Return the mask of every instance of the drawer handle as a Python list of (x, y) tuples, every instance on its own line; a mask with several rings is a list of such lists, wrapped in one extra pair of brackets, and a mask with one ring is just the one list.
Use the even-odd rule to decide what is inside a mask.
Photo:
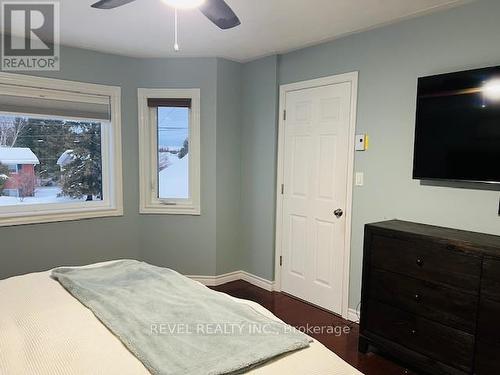
[(417, 302), (420, 302), (422, 299), (422, 295), (418, 293), (417, 292), (414, 296), (414, 300)]
[(416, 260), (416, 264), (420, 267), (423, 267), (424, 262), (423, 261), (421, 258), (417, 258)]

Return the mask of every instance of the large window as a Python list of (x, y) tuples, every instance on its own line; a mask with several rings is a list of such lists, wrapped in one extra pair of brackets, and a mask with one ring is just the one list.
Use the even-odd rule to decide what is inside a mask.
[(140, 176), (141, 186), (140, 213), (177, 214), (200, 215), (200, 176), (199, 123), (200, 93), (198, 89), (175, 90), (163, 89), (139, 89), (138, 94), (139, 98)]
[(9, 74), (0, 74), (0, 225), (8, 225), (122, 215), (120, 120), (120, 88)]

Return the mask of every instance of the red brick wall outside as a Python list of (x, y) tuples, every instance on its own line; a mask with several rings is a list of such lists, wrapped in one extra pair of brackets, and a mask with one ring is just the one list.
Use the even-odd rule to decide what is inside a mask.
[(36, 179), (35, 174), (34, 165), (25, 164), (17, 173), (10, 172), (9, 178), (5, 184), (4, 189), (22, 189), (23, 187), (26, 189), (25, 196), (34, 196), (35, 188), (35, 183)]

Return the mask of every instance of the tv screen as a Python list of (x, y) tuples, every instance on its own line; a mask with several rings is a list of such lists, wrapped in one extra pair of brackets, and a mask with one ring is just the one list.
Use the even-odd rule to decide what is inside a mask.
[(480, 182), (500, 183), (500, 66), (420, 78), (418, 86), (413, 178), (425, 180), (454, 180)]

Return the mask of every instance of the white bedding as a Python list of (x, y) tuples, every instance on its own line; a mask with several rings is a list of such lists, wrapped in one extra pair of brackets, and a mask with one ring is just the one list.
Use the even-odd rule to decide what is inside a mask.
[[(114, 375), (150, 375), (148, 371), (94, 315), (76, 299), (71, 296), (58, 282), (50, 278), (50, 271), (19, 276), (0, 281), (0, 375), (44, 374), (51, 375), (93, 374)], [(247, 373), (253, 375), (360, 375), (362, 374), (318, 342), (314, 341), (309, 348), (282, 357)], [(277, 318), (267, 310), (254, 302), (236, 299), (238, 302), (247, 304), (269, 317)]]

